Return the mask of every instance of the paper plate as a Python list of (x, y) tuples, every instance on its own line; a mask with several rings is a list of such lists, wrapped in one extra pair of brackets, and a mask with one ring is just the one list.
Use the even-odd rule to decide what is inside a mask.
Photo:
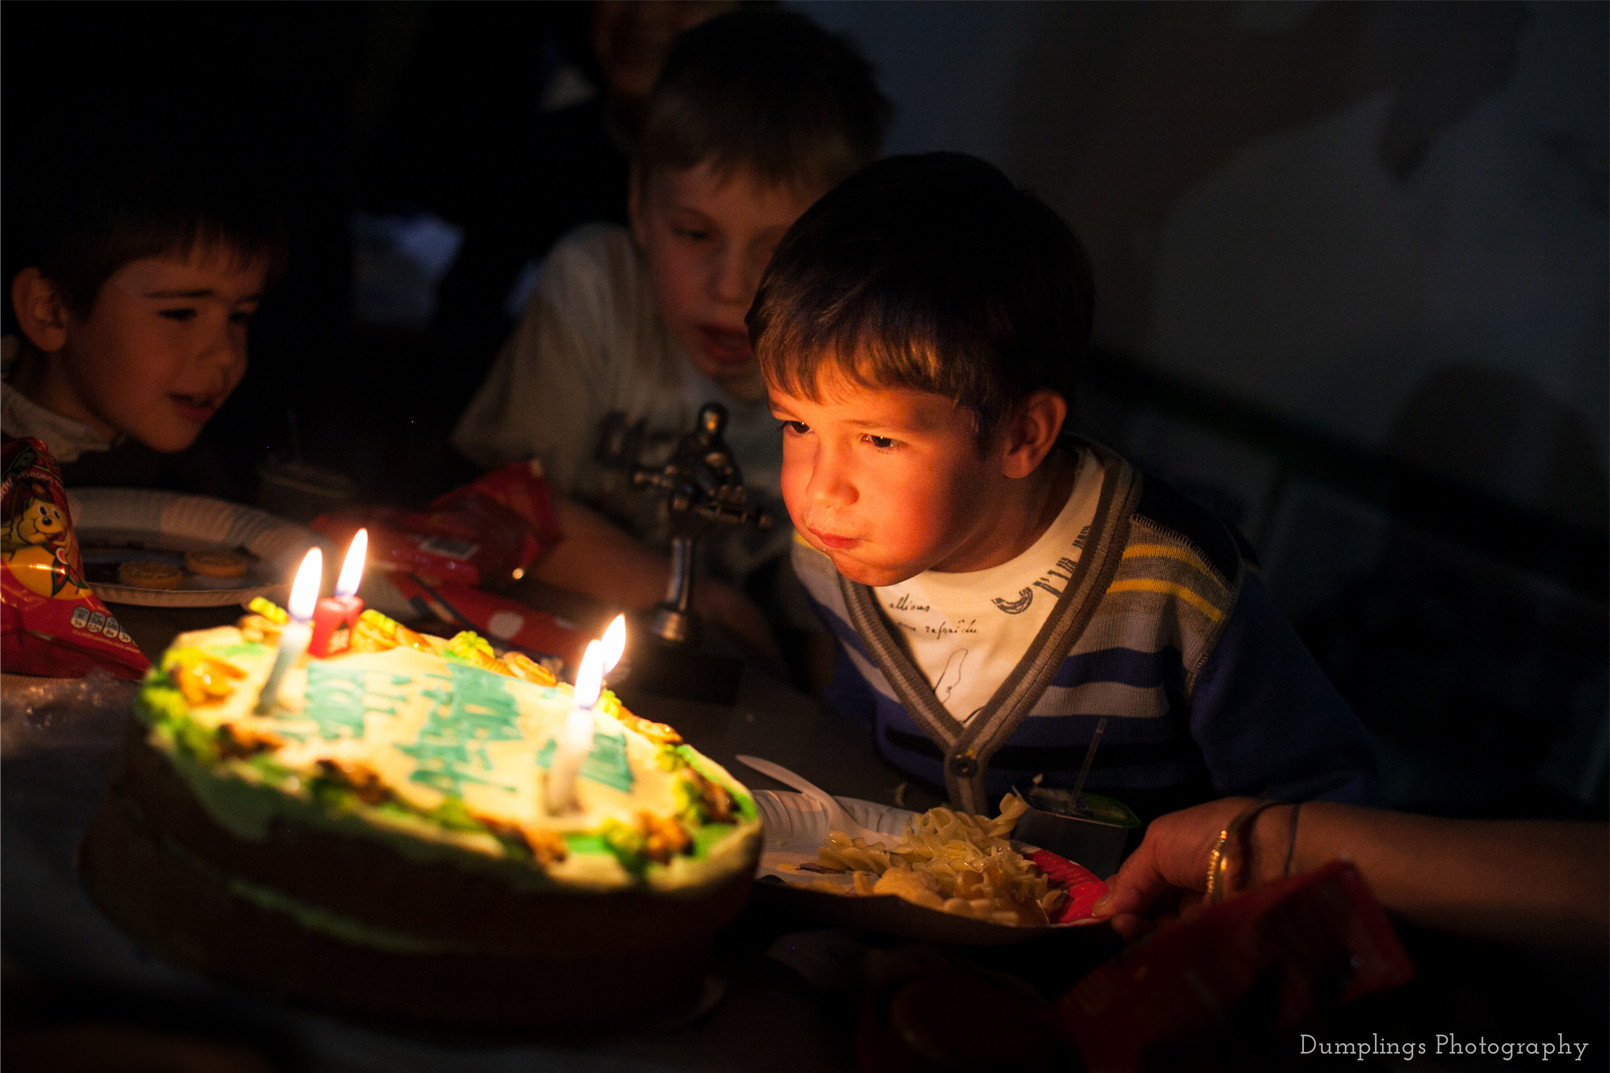
[[(67, 491), (74, 530), (90, 588), (107, 603), (165, 607), (205, 607), (247, 603), (257, 595), (283, 602), (302, 556), (315, 544), (331, 554), (329, 542), (311, 530), (259, 510), (207, 497), (138, 489), (84, 488)], [(117, 564), (132, 560), (162, 561), (182, 566), (184, 552), (199, 549), (233, 549), (248, 552), (252, 559), (244, 576), (225, 579), (186, 573), (180, 589), (148, 589), (119, 584), (115, 580)]]
[[(1035, 926), (1006, 925), (964, 917), (921, 906), (890, 895), (856, 895), (849, 893), (851, 877), (801, 871), (799, 866), (817, 861), (817, 849), (829, 831), (826, 811), (810, 798), (797, 792), (759, 789), (751, 792), (763, 822), (764, 844), (757, 876), (756, 893), (783, 908), (809, 915), (830, 924), (921, 941), (965, 945), (999, 945), (1025, 942), (1104, 923), (1091, 919), (1062, 924)], [(900, 835), (917, 813), (852, 798), (837, 798), (854, 819), (881, 833)], [(824, 886), (842, 886), (846, 893), (835, 893)], [(1013, 843), (1021, 850), (1031, 851), (1035, 848)]]

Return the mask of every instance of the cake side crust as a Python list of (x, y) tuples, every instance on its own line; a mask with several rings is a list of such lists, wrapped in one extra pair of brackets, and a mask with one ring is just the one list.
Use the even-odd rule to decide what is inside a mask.
[[(137, 730), (126, 745), (124, 762), (112, 789), (117, 801), (172, 845), (230, 877), (277, 891), (290, 898), (381, 929), (392, 930), (423, 940), (553, 956), (574, 950), (580, 956), (651, 947), (660, 941), (659, 930), (685, 928), (728, 912), (721, 924), (739, 909), (718, 898), (712, 907), (699, 904), (737, 879), (746, 890), (753, 871), (740, 867), (709, 875), (703, 883), (670, 888), (634, 887), (595, 891), (555, 885), (517, 887), (509, 879), (525, 862), (492, 862), (461, 853), (423, 861), (399, 851), (394, 840), (327, 830), (283, 819), (272, 822), (262, 838), (244, 838), (217, 824), (163, 751), (152, 747)], [(734, 849), (747, 860), (749, 838), (738, 838)], [(719, 923), (701, 928), (712, 936)]]
[[(524, 951), (473, 944), (402, 949), (308, 927), (293, 914), (241, 895), (227, 876), (174, 846), (150, 828), (120, 790), (112, 791), (81, 846), (80, 867), (88, 891), (114, 923), (165, 960), (221, 981), (331, 1012), (401, 1025), (465, 1028), (612, 1024), (618, 1028), (632, 1018), (682, 1009), (697, 994), (708, 957), (709, 932), (664, 928), (654, 944), (616, 950)], [(704, 900), (712, 922), (734, 916), (747, 895), (748, 883), (735, 877)], [(543, 911), (560, 921), (578, 906), (568, 903)], [(572, 920), (573, 930), (598, 925)]]

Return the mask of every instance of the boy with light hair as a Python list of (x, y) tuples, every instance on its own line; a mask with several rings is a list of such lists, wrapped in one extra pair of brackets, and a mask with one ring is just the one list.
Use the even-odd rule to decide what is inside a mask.
[[(454, 448), (485, 468), (537, 457), (553, 490), (565, 540), (534, 568), (534, 578), (630, 608), (649, 608), (665, 594), (670, 570), (662, 505), (632, 489), (629, 475), (600, 461), (599, 450), (613, 434), (631, 433), (642, 465), (663, 466), (709, 401), (726, 407), (725, 437), (753, 499), (775, 501), (781, 453), (743, 321), (762, 269), (788, 226), (822, 193), (877, 155), (890, 112), (867, 63), (850, 44), (797, 13), (774, 8), (747, 8), (712, 19), (681, 34), (650, 98), (630, 182), (630, 228), (592, 224), (573, 233), (548, 255), (522, 320), (452, 434)], [(695, 587), (695, 607), (741, 637), (758, 640), (771, 631), (739, 587), (767, 565), (786, 558), (786, 525), (778, 532), (704, 543), (711, 578)]]

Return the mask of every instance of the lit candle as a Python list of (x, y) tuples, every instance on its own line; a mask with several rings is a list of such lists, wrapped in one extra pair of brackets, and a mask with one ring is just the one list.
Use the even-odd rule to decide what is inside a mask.
[(603, 659), (602, 674), (607, 679), (607, 675), (619, 663), (624, 651), (626, 640), (626, 617), (622, 614), (616, 616), (604, 633), (602, 640), (602, 653)]
[(356, 594), (366, 561), (367, 529), (359, 529), (352, 539), (332, 597), (318, 599), (314, 613), (309, 651), (316, 659), (332, 656), (349, 649), (353, 630), (365, 604)]
[(312, 634), (311, 618), (314, 612), (322, 575), (322, 552), (315, 546), (307, 552), (295, 576), (287, 606), (289, 620), (281, 629), (279, 645), (271, 672), (261, 692), (255, 709), (258, 714), (265, 714), (273, 709), (278, 700), (282, 680), (286, 673), (307, 648)]
[(581, 767), (591, 749), (594, 727), (593, 707), (601, 693), (604, 656), (602, 646), (597, 641), (588, 643), (575, 683), (573, 704), (567, 715), (561, 732), (556, 741), (549, 768), (546, 789), (546, 805), (548, 813), (556, 815), (577, 807), (576, 781)]

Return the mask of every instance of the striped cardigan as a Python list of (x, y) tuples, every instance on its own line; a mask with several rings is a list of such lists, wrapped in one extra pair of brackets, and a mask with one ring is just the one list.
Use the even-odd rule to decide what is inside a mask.
[(1295, 800), (1319, 797), (1363, 802), (1372, 792), (1374, 757), (1368, 735), (1268, 598), (1250, 553), (1233, 529), (1162, 482), (1095, 444), (1080, 443), (1103, 468), (1102, 490), (1081, 558), (1023, 660), (1007, 670), (989, 703), (965, 726), (943, 707), (878, 608), (874, 590), (839, 578), (824, 555), (796, 543), (795, 564), (818, 613), (840, 642), (839, 672), (827, 698), (834, 707), (872, 724), (880, 752), (898, 768), (944, 792), (955, 807), (987, 814), (1010, 787), (1027, 789), (1038, 774), (1049, 787), (1072, 785), (1101, 716), (1109, 717), (1085, 788), (1119, 798), (1146, 819), (1211, 797), (1241, 793)]

